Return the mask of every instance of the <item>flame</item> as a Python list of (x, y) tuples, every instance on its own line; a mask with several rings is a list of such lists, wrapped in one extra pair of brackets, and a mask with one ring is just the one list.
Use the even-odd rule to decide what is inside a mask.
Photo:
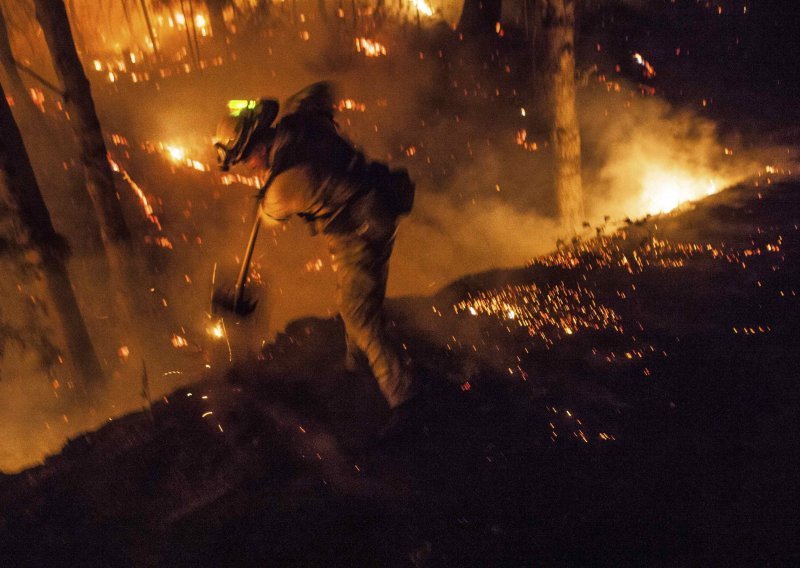
[(387, 55), (387, 51), (385, 46), (375, 41), (361, 37), (355, 39), (356, 52), (363, 52), (368, 57), (378, 57)]
[(351, 111), (366, 112), (366, 104), (358, 102), (351, 98), (347, 98), (340, 101), (337, 107), (339, 111), (349, 110)]
[(420, 14), (429, 17), (433, 17), (434, 13), (433, 9), (427, 4), (425, 0), (412, 0), (412, 5), (418, 10)]
[(179, 147), (170, 145), (166, 145), (165, 147), (171, 159), (175, 161), (180, 162), (184, 160), (186, 155), (185, 150)]
[(225, 331), (221, 320), (216, 322), (212, 325), (207, 328), (207, 331), (210, 336), (215, 339), (223, 339), (225, 336)]
[(673, 210), (683, 203), (695, 200), (716, 193), (718, 189), (718, 184), (715, 180), (696, 177), (686, 172), (656, 169), (647, 171), (642, 182), (643, 190), (642, 198), (648, 211), (654, 213), (666, 213)]

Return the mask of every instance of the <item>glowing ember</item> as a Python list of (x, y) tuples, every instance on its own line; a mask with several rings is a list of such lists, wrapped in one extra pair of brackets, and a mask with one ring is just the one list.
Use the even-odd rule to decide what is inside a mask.
[(185, 160), (185, 151), (181, 148), (175, 146), (167, 145), (166, 149), (171, 159), (179, 162)]
[(351, 111), (366, 112), (366, 106), (364, 103), (360, 103), (352, 99), (348, 98), (340, 101), (337, 107), (339, 111), (349, 110)]
[(146, 216), (149, 221), (158, 227), (159, 231), (162, 228), (158, 216), (154, 215), (154, 211), (143, 191), (129, 175), (127, 171), (120, 166), (119, 164), (109, 157), (109, 161), (113, 171), (121, 173), (126, 182), (127, 182), (137, 196), (142, 206)]
[(647, 78), (652, 78), (656, 76), (656, 72), (652, 66), (648, 61), (644, 59), (642, 55), (638, 53), (634, 53), (633, 58), (636, 63), (643, 67), (644, 71), (644, 76)]
[(175, 334), (173, 334), (171, 340), (172, 346), (178, 349), (188, 347), (189, 343), (185, 337)]
[(516, 326), (527, 328), (530, 335), (540, 338), (546, 344), (552, 344), (562, 332), (570, 335), (580, 329), (609, 329), (621, 332), (619, 316), (610, 308), (597, 302), (593, 293), (589, 290), (580, 286), (570, 287), (562, 282), (545, 289), (540, 288), (535, 284), (508, 286), (502, 289), (482, 291), (451, 306), (456, 313), (467, 312), (473, 316), (484, 315), (495, 318), (506, 324), (513, 322)]
[(130, 350), (128, 346), (124, 345), (119, 347), (117, 351), (117, 355), (120, 360), (124, 362), (129, 358), (130, 354)]
[(222, 321), (218, 321), (208, 328), (207, 331), (210, 336), (215, 339), (223, 339), (225, 336), (225, 332)]
[(360, 53), (364, 53), (365, 56), (370, 57), (378, 57), (387, 55), (387, 51), (385, 46), (375, 41), (365, 38), (356, 38), (355, 41), (356, 51)]

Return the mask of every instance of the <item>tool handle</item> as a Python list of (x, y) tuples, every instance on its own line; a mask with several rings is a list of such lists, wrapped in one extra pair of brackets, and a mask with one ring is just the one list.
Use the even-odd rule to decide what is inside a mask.
[(272, 183), (275, 177), (274, 172), (271, 172), (266, 182), (257, 195), (256, 203), (254, 211), (254, 220), (250, 235), (235, 286), (234, 291), (234, 306), (238, 306), (243, 295), (248, 273), (261, 223), (260, 207), (267, 190)]
[(257, 206), (256, 211), (256, 215), (240, 270), (235, 286), (234, 293), (234, 306), (238, 306), (243, 293), (251, 262), (257, 237), (261, 223), (260, 214)]

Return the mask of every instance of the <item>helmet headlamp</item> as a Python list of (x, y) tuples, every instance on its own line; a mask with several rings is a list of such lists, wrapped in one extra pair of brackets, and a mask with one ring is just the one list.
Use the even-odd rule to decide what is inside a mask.
[(273, 99), (262, 98), (258, 100), (231, 100), (227, 102), (228, 114), (218, 125), (214, 146), (218, 154), (217, 158), (221, 171), (226, 171), (232, 166), (246, 158), (257, 140), (257, 135), (265, 129), (270, 127), (278, 114), (279, 108), (278, 102)]

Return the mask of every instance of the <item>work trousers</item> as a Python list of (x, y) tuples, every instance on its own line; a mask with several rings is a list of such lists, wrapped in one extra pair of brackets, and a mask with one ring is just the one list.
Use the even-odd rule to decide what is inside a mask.
[(397, 216), (382, 211), (374, 196), (370, 195), (360, 200), (348, 213), (350, 224), (349, 230), (326, 234), (333, 267), (337, 280), (337, 302), (345, 327), (348, 355), (351, 361), (358, 351), (365, 356), (381, 391), (391, 409), (398, 406), (416, 394), (416, 385), (397, 344), (387, 337), (386, 317), (383, 307), (386, 291), (389, 261), (394, 244), (397, 226)]

